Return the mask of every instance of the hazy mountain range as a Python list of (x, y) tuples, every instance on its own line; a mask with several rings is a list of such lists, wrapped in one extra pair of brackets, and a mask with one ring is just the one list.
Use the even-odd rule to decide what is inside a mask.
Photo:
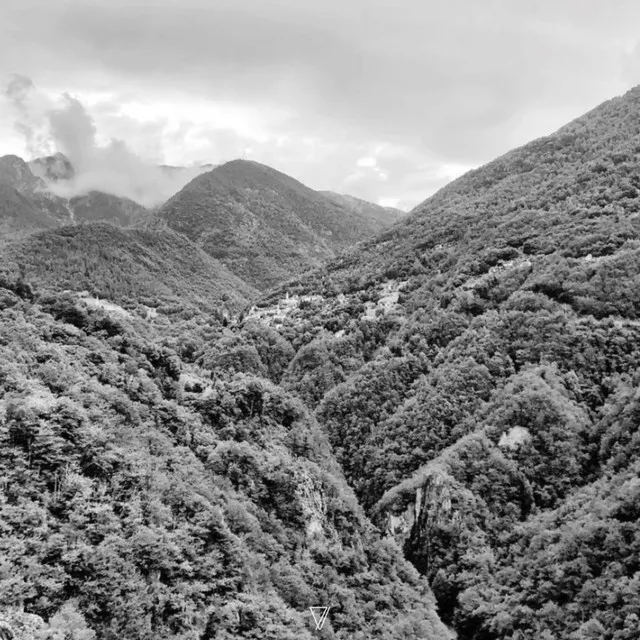
[[(156, 211), (146, 211), (131, 230), (100, 222), (60, 227), (53, 200), (37, 200), (39, 178), (24, 172), (18, 159), (4, 160), (5, 190), (6, 225), (39, 217), (51, 227), (9, 243), (0, 266), (0, 467), (4, 479), (0, 502), (0, 592), (7, 622), (45, 629), (72, 622), (76, 631), (101, 639), (198, 638), (507, 640), (632, 640), (640, 627), (640, 392), (640, 87), (603, 104), (554, 133), (512, 151), (454, 181), (387, 228), (395, 215), (341, 196), (316, 192), (257, 162), (235, 161), (199, 175)], [(316, 633), (309, 611), (310, 606), (331, 606), (326, 627)]]
[[(0, 184), (5, 192), (5, 198), (0, 200), (0, 220), (7, 236), (11, 231), (27, 231), (92, 221), (104, 221), (123, 226), (130, 225), (145, 211), (144, 207), (129, 199), (101, 192), (91, 191), (85, 194), (67, 198), (59, 196), (51, 187), (73, 178), (73, 168), (63, 155), (34, 160), (28, 163), (16, 156), (9, 155), (0, 158)], [(7, 204), (7, 200), (12, 201), (18, 196), (28, 201), (29, 215), (13, 206)]]

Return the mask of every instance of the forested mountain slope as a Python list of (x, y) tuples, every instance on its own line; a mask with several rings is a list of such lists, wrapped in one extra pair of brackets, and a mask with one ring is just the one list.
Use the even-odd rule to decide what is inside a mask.
[(371, 517), (404, 547), (405, 554), (430, 581), (445, 620), (455, 626), (462, 640), (599, 638), (614, 640), (637, 638), (640, 613), (638, 456), (640, 452), (636, 414), (640, 359), (640, 87), (597, 108), (548, 137), (533, 141), (454, 181), (389, 229), (315, 272), (276, 289), (245, 314), (245, 321), (266, 323), (292, 344), (296, 352), (280, 383), (314, 408), (351, 486)]
[(256, 288), (263, 289), (324, 263), (337, 252), (371, 235), (385, 226), (380, 221), (344, 206), (282, 173), (253, 161), (233, 160), (195, 178), (159, 209), (158, 218), (173, 229), (186, 235), (214, 257), (222, 261), (230, 270)]
[[(640, 164), (640, 92), (638, 88), (593, 110), (551, 136), (530, 143), (451, 183), (389, 229), (318, 269), (272, 290), (234, 319), (219, 313), (207, 274), (217, 272), (216, 291), (237, 286), (185, 237), (161, 227), (172, 215), (203, 249), (228, 245), (227, 264), (259, 254), (258, 266), (310, 264), (319, 204), (300, 184), (251, 163), (225, 165), (192, 181), (184, 206), (153, 220), (161, 229), (125, 232), (106, 225), (41, 232), (15, 250), (0, 283), (0, 476), (0, 600), (14, 624), (48, 625), (107, 640), (141, 638), (312, 638), (308, 606), (333, 606), (329, 624), (319, 637), (436, 639), (450, 635), (437, 618), (429, 584), (441, 618), (464, 640), (635, 640), (640, 624)], [(305, 251), (286, 260), (245, 244), (251, 230), (267, 240), (292, 235)], [(245, 204), (256, 195), (268, 205), (259, 217)], [(211, 227), (214, 209), (227, 226)], [(251, 295), (240, 290), (236, 309)], [(269, 216), (277, 203), (280, 225)], [(77, 293), (80, 284), (98, 297)]]
[(0, 182), (0, 247), (10, 238), (18, 237), (38, 229), (49, 228), (57, 226), (57, 220), (37, 207), (27, 198), (21, 194), (9, 184)]
[[(447, 639), (452, 637), (438, 619), (430, 590), (392, 541), (385, 540), (367, 520), (334, 459), (324, 433), (302, 402), (274, 384), (294, 354), (290, 344), (262, 326), (247, 327), (234, 335), (215, 314), (199, 313), (170, 336), (160, 320), (122, 313), (112, 305), (94, 306), (76, 293), (53, 293), (6, 274), (0, 281), (0, 618), (22, 640), (45, 637), (110, 640), (262, 638), (266, 640), (343, 639)], [(241, 355), (257, 365), (256, 374), (235, 374), (229, 346), (240, 341), (248, 346)], [(324, 630), (316, 633), (309, 606), (332, 606)]]
[(58, 291), (67, 289), (78, 292), (86, 291), (87, 295), (106, 299), (131, 309), (147, 307), (167, 313), (193, 314), (200, 310), (211, 310), (226, 305), (233, 312), (243, 308), (258, 292), (232, 274), (219, 262), (197, 248), (183, 236), (170, 230), (154, 231), (135, 229), (120, 229), (105, 222), (74, 227), (65, 227), (33, 234), (22, 241), (8, 245), (0, 258), (0, 267), (5, 267), (15, 277), (23, 269), (25, 279), (36, 286)]

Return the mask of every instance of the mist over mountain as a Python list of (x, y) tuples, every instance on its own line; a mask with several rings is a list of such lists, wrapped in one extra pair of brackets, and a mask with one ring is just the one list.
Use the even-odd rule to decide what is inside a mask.
[(26, 162), (14, 155), (0, 159), (0, 179), (29, 200), (29, 205), (10, 192), (2, 208), (4, 234), (23, 235), (31, 230), (59, 225), (107, 222), (120, 226), (155, 227), (162, 221), (191, 239), (253, 287), (264, 288), (310, 268), (321, 266), (338, 251), (359, 241), (394, 221), (395, 217), (374, 205), (344, 196), (328, 197), (269, 167), (246, 161), (234, 161), (217, 168), (214, 164), (186, 167), (150, 163), (137, 156), (123, 140), (112, 139), (106, 144), (98, 144), (95, 122), (79, 99), (65, 93), (56, 102), (37, 90), (29, 78), (15, 74), (5, 92), (14, 108), (17, 129), (24, 136), (26, 148), (36, 157)]
[(75, 170), (70, 160), (62, 152), (57, 152), (53, 155), (44, 157), (36, 158), (28, 162), (29, 167), (32, 173), (49, 183), (54, 182), (73, 179), (75, 175)]
[(12, 231), (25, 231), (52, 227), (66, 222), (70, 215), (66, 202), (49, 191), (43, 179), (33, 174), (26, 162), (17, 156), (10, 155), (0, 157), (0, 188), (2, 192), (0, 199), (0, 209), (5, 228), (5, 236), (9, 236)]
[[(7, 237), (11, 235), (11, 230), (33, 230), (59, 226), (80, 224), (93, 221), (104, 221), (121, 226), (128, 226), (140, 219), (147, 210), (143, 206), (128, 198), (98, 191), (89, 191), (81, 195), (63, 197), (57, 194), (52, 186), (62, 184), (73, 171), (73, 167), (65, 156), (60, 153), (56, 156), (32, 161), (28, 163), (16, 156), (4, 156), (0, 158), (0, 184), (4, 184), (6, 196), (0, 202), (3, 212), (3, 217), (7, 223), (6, 232)], [(12, 198), (9, 194), (11, 190), (17, 192), (32, 211), (30, 214), (9, 204)]]
[(175, 171), (167, 171), (153, 163), (147, 162), (134, 153), (123, 140), (111, 139), (106, 145), (97, 143), (95, 122), (79, 99), (67, 93), (62, 94), (56, 102), (37, 90), (32, 81), (27, 77), (14, 75), (5, 92), (14, 107), (17, 129), (23, 134), (28, 152), (32, 155), (31, 166), (35, 173), (46, 180), (48, 189), (57, 196), (67, 199), (83, 196), (94, 190), (133, 201), (144, 207), (153, 207), (164, 202), (194, 177), (210, 167), (182, 167)]
[[(80, 195), (65, 197), (74, 191), (69, 186), (78, 174), (72, 162), (63, 153), (58, 153), (26, 162), (16, 156), (0, 157), (0, 184), (6, 185), (0, 205), (5, 239), (39, 229), (96, 222), (107, 222), (116, 226), (155, 229), (171, 228), (185, 235), (247, 282), (249, 287), (263, 288), (286, 279), (309, 268), (320, 266), (342, 249), (389, 225), (397, 216), (381, 207), (345, 196), (328, 197), (271, 168), (249, 161), (237, 160), (218, 167), (203, 165), (207, 172), (191, 182), (161, 207), (146, 208), (129, 198), (103, 191), (91, 190)], [(156, 168), (173, 181), (190, 174), (190, 168), (163, 165)]]

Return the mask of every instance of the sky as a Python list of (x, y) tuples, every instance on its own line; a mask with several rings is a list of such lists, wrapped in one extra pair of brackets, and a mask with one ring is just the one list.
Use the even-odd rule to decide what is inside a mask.
[(41, 153), (72, 150), (90, 180), (128, 181), (127, 189), (142, 193), (159, 179), (150, 168), (157, 164), (195, 166), (245, 157), (270, 165), (317, 189), (329, 189), (408, 210), (460, 174), (535, 138), (549, 134), (573, 118), (640, 83), (640, 2), (633, 0), (253, 0), (0, 0), (0, 81), (8, 89), (0, 98), (0, 155), (14, 153), (28, 159)]

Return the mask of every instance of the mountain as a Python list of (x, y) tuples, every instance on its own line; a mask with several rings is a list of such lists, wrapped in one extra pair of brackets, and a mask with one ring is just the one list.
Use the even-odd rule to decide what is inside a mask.
[(158, 218), (173, 229), (186, 235), (213, 256), (220, 260), (234, 273), (257, 288), (262, 289), (323, 263), (337, 252), (361, 240), (384, 226), (380, 222), (347, 208), (280, 172), (253, 161), (236, 160), (220, 166), (195, 178), (159, 209)]
[(33, 202), (21, 194), (14, 187), (0, 181), (0, 244), (8, 238), (27, 234), (37, 229), (49, 228), (57, 225), (57, 220), (36, 207)]
[[(133, 225), (139, 219), (145, 216), (147, 211), (145, 207), (128, 198), (95, 190), (68, 198), (63, 198), (70, 218), (64, 222), (76, 224), (86, 222), (102, 221), (125, 227)], [(44, 180), (47, 187), (52, 184), (72, 180), (75, 176), (75, 170), (69, 159), (63, 154), (58, 152), (54, 155), (35, 159), (28, 163), (31, 172)]]
[(74, 223), (102, 221), (124, 227), (131, 226), (146, 215), (146, 208), (128, 198), (93, 190), (85, 194), (73, 197), (68, 200)]
[(402, 218), (405, 214), (405, 212), (392, 207), (384, 207), (355, 197), (350, 195), (337, 193), (332, 191), (321, 191), (321, 193), (338, 204), (361, 215), (376, 221), (384, 227), (389, 226)]
[[(46, 228), (62, 223), (70, 216), (64, 201), (56, 196), (49, 192), (43, 179), (36, 176), (31, 172), (27, 163), (16, 155), (7, 155), (0, 158), (0, 211), (5, 224), (5, 231)], [(21, 202), (20, 206), (16, 206), (17, 199)]]
[[(311, 190), (292, 178), (258, 163), (238, 160), (219, 167), (202, 165), (212, 170), (198, 175), (164, 205), (148, 209), (130, 199), (95, 190), (69, 198), (58, 196), (60, 185), (74, 178), (75, 170), (65, 154), (58, 153), (27, 162), (16, 156), (0, 157), (0, 184), (4, 185), (0, 194), (0, 210), (3, 241), (13, 236), (22, 236), (38, 229), (95, 222), (107, 222), (122, 227), (150, 228), (171, 228), (182, 233), (252, 286), (262, 289), (313, 267), (319, 267), (338, 252), (392, 223), (396, 218), (394, 212), (348, 196), (327, 195)], [(193, 174), (193, 169), (164, 165), (159, 167), (169, 180), (178, 180), (182, 174)]]
[[(348, 248), (321, 268), (306, 272), (261, 245), (265, 237), (295, 248), (307, 259), (323, 231), (327, 256), (338, 250), (326, 240), (355, 215), (280, 173), (250, 162), (229, 163), (195, 179), (149, 222), (150, 229), (123, 230), (99, 224), (43, 231), (11, 246), (0, 274), (0, 578), (1, 624), (101, 640), (161, 638), (353, 638), (457, 640), (634, 640), (640, 624), (640, 274), (640, 86), (577, 119), (550, 136), (533, 141), (450, 183), (389, 228)], [(240, 285), (205, 250), (220, 252), (239, 272), (250, 247), (266, 267), (287, 265), (296, 276), (243, 307), (251, 292), (238, 297), (230, 314), (220, 311), (225, 293)], [(326, 629), (315, 631), (310, 606), (331, 606)]]
[(15, 206), (9, 203), (15, 198), (5, 188), (3, 199), (0, 203), (0, 208), (13, 213), (2, 215), (6, 220), (11, 218), (12, 224), (5, 227), (7, 234), (14, 230), (34, 229), (96, 221), (108, 222), (121, 226), (130, 226), (145, 215), (146, 208), (129, 199), (97, 191), (93, 191), (69, 198), (58, 197), (50, 188), (50, 184), (70, 179), (75, 174), (72, 165), (63, 154), (58, 153), (54, 156), (39, 158), (28, 163), (15, 155), (0, 157), (0, 184), (8, 185), (29, 201), (30, 208), (39, 213), (36, 215), (23, 212), (24, 219), (17, 217), (19, 213)]
[[(159, 165), (159, 168), (167, 175), (171, 177), (178, 176), (184, 173), (188, 173), (194, 170), (194, 167), (189, 167), (170, 165)], [(206, 164), (201, 164), (198, 168), (199, 171), (202, 172), (213, 170), (217, 165), (209, 163), (204, 163)]]
[(47, 181), (71, 180), (75, 175), (75, 171), (71, 161), (63, 154), (58, 151), (55, 155), (37, 158), (27, 163), (31, 172), (35, 175)]
[(0, 182), (10, 185), (25, 196), (32, 196), (39, 190), (45, 187), (43, 180), (32, 173), (27, 163), (16, 155), (5, 155), (0, 158)]
[[(212, 313), (182, 313), (193, 290), (210, 286), (205, 268), (195, 279), (191, 270), (197, 250), (182, 236), (172, 232), (157, 235), (96, 224), (37, 233), (23, 247), (24, 267), (0, 273), (0, 530), (0, 629), (16, 638), (64, 637), (103, 640), (165, 638), (305, 640), (316, 638), (369, 638), (381, 640), (452, 640), (452, 635), (439, 620), (431, 591), (392, 540), (385, 539), (368, 521), (336, 463), (326, 437), (305, 405), (274, 383), (294, 353), (290, 343), (258, 325), (238, 331)], [(127, 295), (158, 295), (159, 282), (176, 296), (177, 325), (159, 321), (161, 313), (142, 315), (125, 306)], [(309, 609), (313, 606), (331, 607), (322, 632), (317, 632)], [(92, 287), (101, 297), (58, 290), (66, 284)], [(256, 364), (256, 374), (235, 373), (243, 365)], [(186, 271), (177, 272), (176, 262), (182, 256)]]
[(637, 393), (640, 375), (640, 91), (640, 87), (607, 102), (552, 134), (516, 149), (450, 183), (393, 226), (318, 269), (267, 293), (243, 315), (244, 322), (264, 324), (292, 343), (295, 353), (279, 383), (314, 409), (350, 485), (374, 522), (397, 542), (434, 590), (443, 620), (454, 627), (460, 640), (505, 640), (515, 638), (635, 638), (640, 618), (637, 596), (640, 580), (637, 549), (640, 510)]
[(197, 310), (213, 310), (225, 305), (232, 310), (242, 309), (257, 292), (230, 272), (220, 263), (196, 247), (183, 236), (170, 230), (156, 231), (117, 228), (105, 222), (78, 226), (70, 226), (34, 233), (24, 240), (6, 245), (0, 264), (16, 275), (20, 264), (26, 277), (35, 287), (55, 291), (69, 290), (79, 292), (133, 309), (140, 308), (146, 313), (146, 307), (158, 309), (167, 314), (184, 311), (189, 306)]

